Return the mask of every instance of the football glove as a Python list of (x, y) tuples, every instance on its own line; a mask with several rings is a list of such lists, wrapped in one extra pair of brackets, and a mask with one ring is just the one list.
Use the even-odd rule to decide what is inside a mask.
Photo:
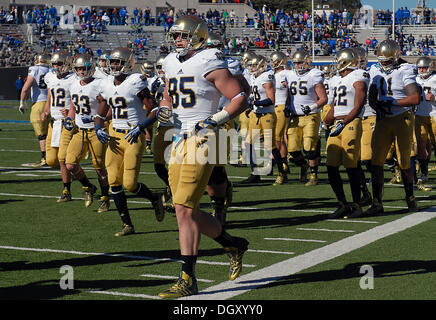
[(216, 121), (212, 120), (211, 117), (208, 117), (207, 119), (197, 122), (195, 126), (195, 133), (197, 133), (202, 130), (206, 129), (210, 130), (214, 130), (216, 129), (218, 125)]
[(26, 109), (27, 109), (26, 101), (25, 100), (21, 100), (20, 103), (19, 107), (18, 109), (21, 114), (24, 114), (25, 110)]
[(158, 90), (161, 84), (160, 79), (161, 78), (156, 78), (156, 80), (152, 83), (151, 88), (151, 94), (154, 96)]
[(106, 131), (106, 129), (103, 129), (101, 125), (102, 124), (98, 124), (94, 126), (96, 131), (97, 137), (102, 144), (107, 144), (110, 140), (111, 137), (110, 136)]
[(68, 118), (65, 118), (64, 122), (64, 126), (66, 130), (71, 131), (74, 127), (73, 121), (70, 117), (66, 117)]
[(285, 117), (286, 117), (290, 118), (292, 114), (292, 113), (291, 109), (289, 105), (286, 105), (284, 109), (284, 113)]
[(343, 130), (345, 127), (345, 125), (342, 120), (338, 120), (334, 129), (330, 132), (329, 136), (331, 137), (335, 137), (339, 135)]
[(250, 96), (251, 97), (248, 97), (247, 101), (248, 105), (248, 109), (251, 109), (252, 111), (254, 104), (254, 97)]
[(302, 112), (306, 115), (308, 115), (312, 112), (317, 108), (317, 104), (313, 104), (311, 105), (301, 106), (301, 108)]
[(88, 115), (82, 115), (81, 119), (84, 124), (90, 123), (94, 121), (94, 116)]
[(148, 118), (146, 118), (143, 122), (139, 123), (126, 134), (125, 138), (130, 144), (137, 143), (140, 134), (145, 132), (145, 128), (146, 128), (152, 123), (154, 119)]
[(168, 108), (170, 107), (163, 106), (159, 108), (156, 114), (156, 117), (159, 122), (163, 124), (165, 124), (169, 123), (173, 115), (172, 113), (172, 109)]

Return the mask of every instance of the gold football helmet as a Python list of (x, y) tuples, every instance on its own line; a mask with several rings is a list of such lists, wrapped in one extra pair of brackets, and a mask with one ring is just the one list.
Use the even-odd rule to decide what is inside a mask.
[(133, 69), (135, 65), (135, 57), (132, 51), (126, 47), (119, 47), (111, 51), (107, 64), (109, 68), (111, 75), (116, 77), (122, 74), (129, 74)]
[[(416, 62), (416, 65), (418, 69), (418, 74), (421, 79), (425, 79), (429, 77), (435, 70), (435, 63), (433, 59), (427, 56), (423, 56), (419, 58), (418, 58)], [(420, 71), (419, 69), (421, 68), (427, 68), (427, 70), (425, 71)]]
[(166, 56), (167, 55), (160, 55), (154, 65), (155, 73), (155, 75), (161, 78), (164, 78), (164, 73), (162, 69), (162, 65), (164, 60)]
[[(193, 50), (197, 50), (205, 46), (208, 35), (208, 28), (206, 22), (198, 16), (186, 15), (179, 18), (169, 30), (166, 36), (167, 41), (180, 56), (186, 55), (189, 51)], [(186, 45), (183, 44), (182, 41), (187, 41)]]
[[(74, 72), (79, 80), (84, 80), (89, 78), (94, 75), (95, 69), (95, 63), (93, 60), (91, 55), (81, 53), (83, 54), (78, 54), (74, 60), (73, 64), (73, 68)], [(80, 74), (81, 73), (77, 70), (80, 66), (80, 68), (84, 68), (86, 69), (86, 73)]]
[(37, 54), (34, 59), (34, 65), (37, 66), (49, 66), (50, 64), (51, 58), (49, 54), (47, 53), (39, 53), (41, 54)]
[(354, 47), (353, 49), (355, 50), (358, 55), (359, 59), (359, 65), (361, 69), (366, 70), (367, 65), (368, 61), (368, 59), (366, 51), (361, 47)]
[(381, 42), (376, 49), (376, 55), (379, 62), (380, 67), (384, 72), (388, 72), (392, 70), (397, 62), (400, 56), (401, 51), (399, 46), (397, 42), (390, 39), (388, 39)]
[(220, 50), (223, 50), (224, 48), (224, 41), (222, 37), (218, 33), (211, 31), (209, 31), (208, 36), (206, 43), (207, 48), (216, 48)]
[(251, 51), (247, 51), (243, 53), (242, 58), (242, 66), (245, 68), (249, 67), (248, 66), (248, 62), (252, 60), (251, 59), (255, 57), (257, 55), (253, 52)]
[(143, 75), (148, 78), (149, 77), (152, 75), (154, 69), (154, 65), (150, 62), (148, 61), (146, 61), (140, 66), (140, 70)]
[(99, 57), (97, 63), (101, 70), (109, 75), (110, 71), (107, 65), (107, 60), (108, 60), (110, 56), (111, 50), (104, 50), (100, 56)]
[(341, 72), (347, 69), (357, 69), (359, 66), (359, 57), (356, 52), (356, 51), (350, 48), (345, 48), (338, 52), (336, 59), (337, 63), (337, 67), (336, 67), (338, 72)]
[(251, 59), (248, 63), (250, 69), (250, 73), (254, 75), (257, 75), (262, 73), (267, 70), (268, 64), (267, 59), (263, 56), (261, 55), (257, 55)]
[(58, 75), (60, 75), (68, 72), (71, 70), (72, 62), (72, 57), (67, 50), (61, 50), (54, 53), (53, 54), (50, 60), (50, 66), (53, 72), (54, 72)]
[(324, 77), (327, 79), (331, 78), (334, 75), (336, 66), (333, 64), (326, 64), (321, 67), (321, 71), (324, 73)]
[[(292, 58), (292, 62), (294, 65), (294, 70), (299, 74), (301, 74), (305, 72), (310, 69), (311, 63), (311, 59), (309, 54), (305, 51), (301, 50), (297, 50), (293, 55)], [(295, 65), (297, 62), (298, 66)]]
[(270, 56), (270, 65), (272, 69), (276, 69), (280, 67), (284, 67), (286, 69), (288, 65), (287, 56), (283, 52), (279, 51), (274, 51)]

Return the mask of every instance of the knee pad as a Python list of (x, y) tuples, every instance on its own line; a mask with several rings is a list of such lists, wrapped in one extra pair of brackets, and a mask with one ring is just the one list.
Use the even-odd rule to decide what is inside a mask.
[(215, 184), (221, 184), (227, 181), (227, 175), (224, 167), (222, 166), (215, 166), (213, 170), (209, 179), (208, 184), (209, 186)]
[(111, 193), (114, 194), (120, 193), (122, 190), (123, 189), (122, 186), (111, 186)]
[(47, 135), (45, 134), (41, 135), (37, 135), (39, 136), (37, 137), (39, 141), (46, 140)]
[(301, 151), (293, 151), (295, 152), (291, 152), (289, 153), (291, 157), (291, 161), (290, 159), (291, 162), (295, 162), (295, 160), (299, 158), (303, 158), (303, 155)]
[(315, 151), (305, 151), (306, 157), (309, 160), (314, 160), (318, 157), (318, 153), (316, 149)]

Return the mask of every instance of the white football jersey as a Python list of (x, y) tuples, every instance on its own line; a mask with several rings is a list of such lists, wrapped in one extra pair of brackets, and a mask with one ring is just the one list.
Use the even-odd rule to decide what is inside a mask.
[(72, 82), (75, 77), (73, 73), (70, 73), (60, 80), (54, 72), (49, 72), (45, 75), (44, 80), (51, 95), (50, 111), (51, 117), (56, 120), (63, 119), (64, 117), (61, 112), (62, 109), (66, 109), (69, 110), (71, 103), (70, 89)]
[[(386, 73), (379, 68), (376, 64), (372, 65), (369, 72), (370, 76), (370, 85), (376, 84), (379, 96), (384, 96), (391, 97), (398, 100), (408, 97), (405, 88), (408, 84), (416, 83), (417, 70), (415, 65), (404, 63), (388, 73)], [(392, 114), (387, 114), (386, 117), (392, 117), (412, 109), (413, 106), (407, 107), (401, 107), (393, 104), (391, 110)]]
[(275, 73), (275, 105), (285, 105), (288, 95), (288, 88), (283, 85), (283, 82), (287, 83), (286, 82), (286, 74), (285, 70), (282, 70), (277, 73)]
[[(229, 57), (225, 57), (227, 63), (229, 72), (234, 76), (242, 74), (242, 67), (240, 61), (236, 59)], [(219, 102), (218, 110), (221, 110), (231, 101), (222, 95)]]
[[(253, 96), (255, 101), (260, 101), (268, 98), (266, 94), (266, 89), (262, 86), (267, 83), (272, 83), (275, 88), (275, 76), (273, 71), (269, 70), (264, 72), (260, 76), (252, 78), (251, 87), (251, 96)], [(266, 106), (258, 106), (254, 105), (253, 109), (254, 113), (269, 113), (274, 112), (274, 105)]]
[(222, 53), (218, 49), (212, 48), (198, 51), (190, 58), (184, 61), (180, 61), (177, 53), (172, 52), (164, 59), (162, 67), (169, 84), (168, 92), (172, 99), (174, 119), (174, 125), (176, 129), (180, 129), (185, 132), (191, 132), (197, 122), (204, 120), (217, 112), (221, 93), (214, 84), (205, 79), (205, 76), (212, 71), (218, 69), (227, 68), (227, 63)]
[[(368, 86), (367, 96), (365, 100), (365, 103), (362, 109), (362, 117), (376, 116), (376, 111), (370, 106), (368, 101), (369, 87), (369, 83)], [(369, 75), (369, 69), (368, 69), (366, 71)]]
[(114, 129), (129, 129), (145, 119), (146, 115), (142, 100), (137, 95), (138, 93), (147, 88), (147, 81), (138, 73), (134, 73), (127, 76), (127, 78), (119, 85), (114, 85), (114, 78), (103, 79), (101, 85), (101, 96), (105, 99), (112, 110), (112, 124)]
[(250, 86), (251, 86), (251, 82), (253, 77), (250, 72), (249, 68), (245, 68), (242, 73), (244, 77)]
[[(293, 114), (302, 115), (305, 113), (300, 109), (304, 106), (312, 105), (317, 102), (318, 98), (314, 88), (315, 88), (315, 85), (319, 83), (324, 84), (324, 76), (322, 71), (316, 68), (314, 68), (301, 75), (293, 70), (287, 70), (286, 80), (287, 82), (290, 94), (290, 101), (291, 109)], [(319, 108), (318, 108), (310, 113), (315, 113), (319, 112)]]
[(48, 92), (47, 90), (47, 86), (44, 80), (45, 75), (49, 72), (49, 68), (46, 66), (31, 66), (30, 68), (29, 66), (28, 74), (32, 76), (34, 79), (34, 81), (31, 87), (31, 96), (32, 102), (36, 103), (34, 102), (46, 101)]
[(354, 70), (344, 77), (340, 77), (333, 88), (330, 89), (334, 91), (334, 117), (348, 115), (354, 107), (354, 103), (355, 93), (354, 83), (358, 81), (364, 81), (368, 87), (369, 81), (369, 74), (365, 70), (359, 69)]
[(81, 85), (79, 79), (75, 79), (71, 85), (70, 90), (71, 99), (74, 105), (75, 109), (75, 122), (78, 127), (87, 129), (94, 128), (94, 122), (88, 123), (82, 123), (82, 115), (87, 115), (96, 116), (99, 103), (96, 96), (100, 95), (101, 89), (102, 79), (94, 78), (95, 79), (85, 85)]
[(103, 79), (110, 77), (114, 77), (109, 74), (105, 73), (100, 67), (96, 67), (95, 70), (94, 74), (93, 75), (94, 78)]
[(421, 101), (416, 110), (415, 114), (421, 116), (429, 116), (432, 111), (436, 110), (436, 102), (434, 101), (427, 101), (425, 100), (425, 96), (427, 93), (431, 93), (436, 96), (436, 73), (431, 74), (427, 79), (421, 79), (418, 75), (417, 79), (417, 83), (422, 87)]
[[(339, 75), (334, 75), (327, 81), (328, 89), (327, 95), (328, 99), (327, 105), (328, 103), (331, 107), (333, 104), (334, 96), (334, 92), (333, 88), (334, 88), (336, 84), (341, 78)], [(326, 90), (327, 92), (327, 89)]]

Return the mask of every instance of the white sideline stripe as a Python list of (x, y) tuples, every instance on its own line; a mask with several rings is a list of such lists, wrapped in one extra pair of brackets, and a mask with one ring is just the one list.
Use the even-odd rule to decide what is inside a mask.
[(217, 285), (212, 286), (202, 291), (201, 290), (198, 295), (182, 298), (186, 300), (223, 300), (231, 298), (285, 277), (299, 272), (348, 253), (381, 239), (397, 233), (432, 219), (436, 217), (436, 207), (432, 207), (426, 211), (414, 213), (385, 224), (376, 227), (322, 247), (300, 255), (241, 276), (236, 281), (226, 281)]
[(156, 296), (141, 294), (132, 294), (120, 292), (112, 291), (104, 291), (92, 290), (87, 292), (95, 294), (101, 294), (117, 296), (121, 296), (137, 298), (152, 299), (154, 299), (158, 300), (163, 299), (158, 296)]
[[(303, 212), (322, 213), (330, 213), (334, 211), (318, 210), (314, 210), (296, 209), (283, 209), (280, 211), (286, 211)], [(266, 211), (272, 209), (270, 208), (266, 208), (248, 207), (231, 206), (228, 208), (232, 209), (251, 210), (262, 211)], [(279, 207), (278, 208), (279, 210)]]
[(339, 230), (335, 229), (317, 228), (296, 228), (297, 230), (306, 231), (315, 231), (332, 232), (337, 232), (352, 233), (356, 231), (352, 230)]
[(24, 152), (35, 153), (39, 153), (42, 151), (34, 150), (18, 150), (4, 149), (0, 149), (1, 152)]
[[(142, 274), (139, 276), (143, 277), (154, 278), (163, 279), (165, 279), (174, 280), (179, 278), (175, 276), (160, 275), (152, 274)], [(210, 283), (214, 282), (214, 280), (204, 279), (197, 278), (197, 281), (200, 282)]]
[[(131, 255), (121, 254), (103, 253), (85, 252), (69, 250), (63, 250), (43, 248), (32, 248), (9, 246), (0, 246), (0, 249), (5, 249), (26, 251), (43, 252), (57, 253), (74, 254), (79, 255), (98, 256), (119, 257), (132, 259), (145, 260), (159, 261), (176, 262), (182, 262), (178, 259), (166, 258), (162, 258), (143, 256)], [(201, 260), (197, 260), (197, 263), (211, 265), (218, 265), (227, 266), (230, 264), (227, 262), (209, 261)], [(257, 266), (249, 264), (247, 265), (243, 265), (252, 268)]]
[[(0, 193), (0, 196), (10, 196), (21, 197), (40, 198), (57, 199), (60, 197), (58, 196), (53, 196), (41, 195), (21, 194), (4, 193)], [(151, 204), (151, 202), (149, 201), (143, 201), (127, 200), (128, 203), (145, 204)], [(85, 200), (85, 198), (77, 197), (72, 197), (73, 200)], [(113, 202), (113, 200), (109, 200), (112, 202)]]
[(278, 251), (264, 250), (260, 250), (248, 249), (247, 252), (254, 252), (261, 253), (265, 253), (280, 254), (291, 255), (295, 254), (294, 252)]
[(327, 219), (324, 221), (335, 222), (343, 222), (356, 223), (373, 224), (377, 224), (380, 222), (374, 221), (357, 220), (341, 219)]
[(281, 241), (289, 241), (306, 242), (324, 243), (328, 242), (326, 241), (322, 240), (304, 239), (285, 238), (264, 238), (264, 240)]

